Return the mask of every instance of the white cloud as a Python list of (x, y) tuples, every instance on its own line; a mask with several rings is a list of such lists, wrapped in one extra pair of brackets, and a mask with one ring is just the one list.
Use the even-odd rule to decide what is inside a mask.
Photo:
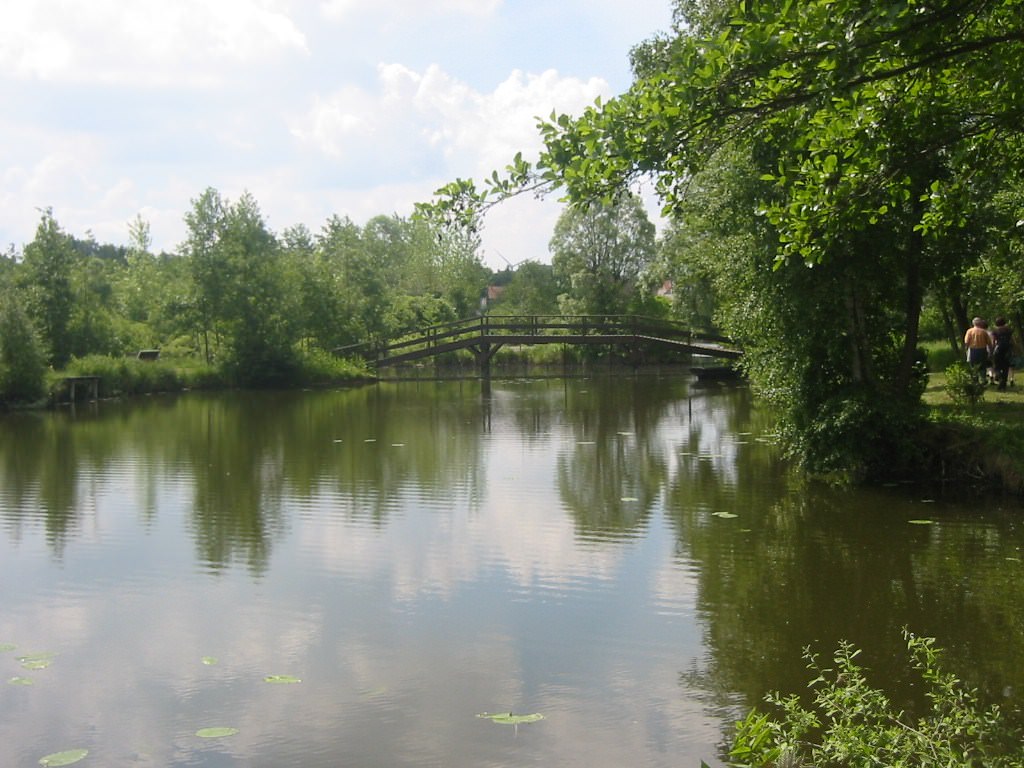
[(435, 15), (439, 13), (453, 13), (474, 16), (489, 16), (502, 6), (503, 0), (328, 0), (321, 4), (321, 13), (331, 21), (341, 21), (361, 12), (371, 12), (376, 15), (385, 16), (399, 15), (405, 18), (412, 16)]
[(0, 66), (15, 78), (51, 81), (181, 85), (188, 82), (210, 83), (222, 76), (216, 66), (253, 63), (285, 51), (307, 51), (306, 38), (286, 13), (270, 0), (219, 0), (214, 4), (201, 0), (134, 0), (130, 4), (114, 0), (91, 0), (87, 3), (70, 0), (38, 0), (28, 3), (7, 3), (0, 5)]
[(326, 96), (316, 96), (306, 114), (292, 124), (292, 132), (303, 144), (343, 163), (362, 163), (372, 156), (381, 168), (400, 160), (403, 169), (427, 166), (459, 174), (481, 175), (505, 166), (518, 151), (538, 151), (541, 143), (536, 128), (537, 116), (546, 116), (553, 110), (577, 113), (607, 91), (607, 83), (596, 77), (586, 81), (562, 77), (552, 69), (534, 76), (516, 70), (490, 93), (479, 93), (434, 65), (420, 73), (395, 63), (379, 65), (376, 89), (372, 91), (349, 85)]

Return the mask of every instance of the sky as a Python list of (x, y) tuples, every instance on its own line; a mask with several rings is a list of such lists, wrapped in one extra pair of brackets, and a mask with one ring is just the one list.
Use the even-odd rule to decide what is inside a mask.
[[(175, 251), (185, 236), (184, 214), (208, 186), (232, 201), (247, 191), (257, 200), (268, 227), (278, 233), (300, 223), (317, 233), (333, 214), (363, 224), (375, 215), (411, 215), (414, 205), (454, 178), (481, 179), (508, 164), (518, 151), (531, 160), (541, 148), (535, 120), (555, 112), (577, 115), (592, 102), (622, 93), (630, 84), (629, 50), (671, 25), (671, 0), (142, 0), (21, 0), (0, 4), (0, 249), (19, 249), (32, 240), (42, 212), (49, 207), (66, 233), (107, 243), (128, 244), (130, 222), (140, 215), (150, 226), (153, 251)], [(500, 268), (526, 260), (549, 261), (547, 245), (561, 205), (528, 197), (500, 205), (484, 222), (482, 256), (489, 267)]]

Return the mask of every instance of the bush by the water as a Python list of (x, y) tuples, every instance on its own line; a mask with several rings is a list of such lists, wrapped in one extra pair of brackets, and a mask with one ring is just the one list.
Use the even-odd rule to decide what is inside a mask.
[(771, 766), (838, 768), (901, 766), (920, 768), (948, 768), (952, 766), (984, 766), (988, 768), (1019, 768), (1024, 765), (1024, 750), (1019, 733), (997, 706), (982, 706), (976, 691), (942, 668), (934, 639), (917, 637), (905, 631), (910, 666), (919, 674), (929, 710), (916, 718), (893, 705), (886, 693), (868, 683), (865, 670), (856, 660), (860, 652), (847, 643), (841, 644), (828, 667), (821, 665), (815, 655), (805, 652), (811, 674), (812, 704), (806, 707), (797, 695), (770, 694), (765, 700), (780, 713), (776, 718), (753, 709), (738, 725), (730, 754), (734, 765), (744, 768)]

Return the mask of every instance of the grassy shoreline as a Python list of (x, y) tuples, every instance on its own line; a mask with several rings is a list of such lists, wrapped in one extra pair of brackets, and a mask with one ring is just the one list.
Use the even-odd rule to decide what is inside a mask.
[(987, 386), (980, 400), (975, 405), (957, 406), (946, 392), (946, 375), (941, 372), (931, 372), (923, 400), (928, 409), (929, 419), (924, 438), (924, 446), (933, 470), (951, 481), (981, 488), (997, 489), (1009, 494), (1024, 495), (1024, 377), (1002, 392), (994, 386)]

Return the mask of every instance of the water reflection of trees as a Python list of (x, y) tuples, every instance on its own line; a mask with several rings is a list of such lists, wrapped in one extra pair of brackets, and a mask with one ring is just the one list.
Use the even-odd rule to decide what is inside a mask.
[(685, 393), (685, 384), (678, 379), (655, 379), (647, 377), (613, 377), (579, 384), (565, 393), (564, 402), (558, 404), (573, 437), (557, 458), (556, 482), (563, 505), (573, 516), (579, 535), (585, 538), (604, 538), (638, 534), (646, 525), (655, 502), (664, 486), (668, 472), (664, 440), (658, 428), (669, 411)]
[(707, 501), (698, 502), (680, 485), (673, 506), (681, 554), (699, 565), (698, 609), (704, 618), (705, 642), (709, 650), (708, 667), (682, 673), (684, 686), (706, 692), (717, 708), (757, 706), (767, 691), (806, 692), (807, 674), (801, 654), (807, 645), (827, 658), (843, 638), (865, 650), (861, 660), (871, 669), (875, 681), (890, 691), (900, 706), (912, 709), (923, 705), (913, 671), (908, 669), (901, 629), (936, 638), (947, 651), (947, 664), (995, 702), (1019, 704), (1018, 690), (1024, 681), (1016, 645), (1006, 640), (1024, 630), (1024, 612), (1017, 598), (1024, 570), (1004, 560), (1020, 548), (1022, 535), (1011, 522), (998, 517), (965, 518), (949, 507), (936, 525), (911, 525), (907, 521), (935, 511), (898, 492), (850, 492), (813, 489), (787, 490), (753, 475), (749, 484), (763, 495), (737, 503), (741, 517), (727, 522), (710, 518)]
[(64, 413), (9, 417), (0, 433), (0, 510), (8, 534), (18, 537), (29, 522), (42, 518), (52, 550), (59, 555), (101, 495), (124, 482), (123, 467), (131, 465), (131, 498), (121, 494), (118, 505), (133, 505), (142, 522), (150, 521), (184, 492), (190, 495), (186, 516), (200, 563), (214, 571), (238, 562), (259, 573), (267, 566), (275, 539), (287, 532), (290, 505), (300, 505), (314, 514), (339, 515), (382, 523), (404, 493), (440, 496), (473, 491), (483, 483), (480, 454), (481, 401), (478, 382), (457, 382), (450, 385), (386, 385), (320, 393), (237, 393), (146, 398), (128, 403), (103, 405), (97, 413), (81, 419)]
[(82, 512), (89, 509), (93, 500), (90, 496), (91, 488), (79, 482), (79, 462), (84, 454), (90, 456), (92, 466), (101, 465), (108, 460), (115, 448), (113, 443), (90, 417), (74, 422), (68, 414), (21, 413), (6, 416), (0, 434), (0, 511), (7, 531), (17, 539), (22, 536), (26, 522), (41, 519), (45, 528), (47, 542), (56, 555), (61, 555), (67, 542), (79, 525)]

